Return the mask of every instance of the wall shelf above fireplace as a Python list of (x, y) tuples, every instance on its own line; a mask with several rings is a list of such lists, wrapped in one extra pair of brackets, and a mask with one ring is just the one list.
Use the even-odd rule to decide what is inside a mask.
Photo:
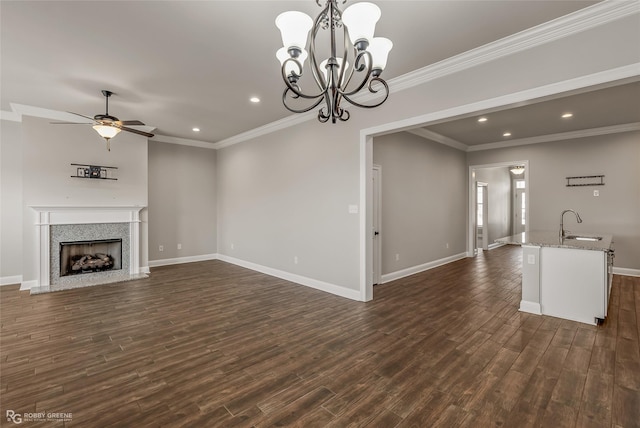
[(115, 167), (95, 165), (89, 165), (83, 164), (71, 163), (72, 166), (76, 166), (76, 175), (71, 175), (71, 178), (95, 179), (110, 180), (117, 180), (117, 178), (109, 177), (109, 170), (114, 170), (119, 168)]

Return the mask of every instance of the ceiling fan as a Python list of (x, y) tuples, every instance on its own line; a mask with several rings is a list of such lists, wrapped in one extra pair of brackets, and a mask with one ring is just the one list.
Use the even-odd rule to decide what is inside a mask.
[[(72, 112), (67, 112), (92, 121), (92, 123), (87, 123), (93, 125), (93, 127), (101, 137), (105, 139), (107, 143), (107, 148), (110, 152), (110, 139), (116, 136), (121, 131), (125, 131), (152, 138), (154, 134), (149, 133), (128, 127), (129, 126), (144, 126), (145, 124), (138, 120), (120, 121), (117, 117), (109, 115), (108, 108), (108, 101), (113, 92), (106, 90), (101, 90), (102, 94), (105, 96), (106, 108), (105, 114), (100, 114), (96, 115), (92, 118), (84, 115)], [(69, 122), (53, 122), (53, 124), (85, 124), (85, 123)]]

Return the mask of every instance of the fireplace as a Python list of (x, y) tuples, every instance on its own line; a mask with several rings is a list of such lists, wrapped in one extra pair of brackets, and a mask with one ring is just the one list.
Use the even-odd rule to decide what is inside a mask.
[(118, 270), (122, 269), (122, 239), (102, 239), (96, 240), (65, 242), (60, 242), (60, 277), (113, 270)]
[[(36, 252), (38, 271), (37, 279), (23, 284), (24, 289), (30, 289), (32, 294), (127, 281), (146, 277), (140, 266), (140, 212), (143, 206), (31, 206), (37, 214), (36, 225)], [(86, 258), (73, 269), (74, 264), (83, 258)]]

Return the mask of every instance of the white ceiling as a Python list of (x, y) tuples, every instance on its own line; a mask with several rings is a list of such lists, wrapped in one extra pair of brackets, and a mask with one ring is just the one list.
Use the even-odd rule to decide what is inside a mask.
[[(281, 104), (283, 85), (275, 52), (281, 45), (280, 35), (274, 24), (275, 16), (286, 10), (301, 10), (315, 18), (320, 9), (313, 0), (285, 1), (4, 1), (0, 2), (1, 53), (1, 110), (10, 112), (12, 103), (60, 111), (70, 111), (90, 116), (104, 112), (104, 100), (99, 90), (107, 88), (116, 94), (110, 101), (110, 113), (124, 120), (138, 119), (155, 128), (156, 134), (214, 143), (292, 115)], [(562, 1), (516, 0), (423, 1), (375, 0), (383, 12), (375, 34), (393, 39), (394, 45), (384, 77), (388, 80), (589, 6), (598, 2), (577, 0)], [(461, 121), (458, 133), (435, 127), (470, 146), (494, 140), (493, 136), (471, 137)], [(263, 102), (255, 105), (249, 102), (250, 96), (259, 96)], [(196, 126), (202, 129), (199, 134), (190, 130)], [(511, 120), (504, 112), (503, 122)]]
[[(516, 143), (540, 142), (566, 139), (578, 136), (600, 135), (604, 133), (625, 132), (632, 129), (640, 130), (640, 82), (633, 81), (629, 83), (613, 84), (603, 88), (539, 101), (533, 100), (525, 105), (487, 112), (479, 112), (460, 118), (454, 118), (424, 127), (423, 136), (439, 141), (444, 137), (446, 141), (463, 150), (473, 150)], [(573, 114), (568, 119), (561, 116), (567, 113)], [(504, 137), (504, 132), (510, 132), (510, 136)], [(486, 121), (478, 122), (483, 117)]]

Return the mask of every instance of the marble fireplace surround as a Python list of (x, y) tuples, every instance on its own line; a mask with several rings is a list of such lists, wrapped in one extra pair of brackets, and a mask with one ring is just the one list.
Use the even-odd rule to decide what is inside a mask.
[[(30, 206), (36, 213), (36, 258), (38, 269), (37, 280), (30, 288), (32, 294), (118, 282), (147, 277), (140, 269), (140, 212), (145, 206)], [(123, 253), (122, 269), (115, 271), (108, 271), (61, 278), (59, 274), (59, 262), (58, 247), (61, 240), (71, 236), (80, 239), (92, 239), (113, 238), (115, 234), (123, 240), (122, 255)]]

